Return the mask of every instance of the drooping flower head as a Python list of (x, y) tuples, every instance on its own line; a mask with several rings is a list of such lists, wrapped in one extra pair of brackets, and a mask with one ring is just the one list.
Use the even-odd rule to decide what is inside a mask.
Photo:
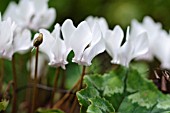
[(146, 33), (147, 32), (136, 32), (136, 34), (129, 34), (129, 27), (127, 28), (126, 41), (122, 46), (121, 46), (123, 39), (124, 35), (123, 30), (119, 27), (121, 26), (114, 26), (116, 27), (112, 30), (114, 31), (107, 31), (105, 39), (106, 50), (108, 53), (112, 58), (112, 59), (111, 63), (118, 64), (120, 64), (124, 66), (128, 67), (131, 60), (141, 55), (145, 54), (148, 50), (148, 37)]
[(166, 69), (170, 69), (170, 33), (169, 35), (166, 31), (162, 30), (159, 34), (158, 36), (157, 34), (157, 38), (158, 39), (154, 40), (154, 48), (153, 46), (152, 51), (155, 57), (159, 60), (161, 64), (161, 68)]
[(78, 63), (78, 64), (87, 66), (91, 65), (91, 62), (94, 57), (99, 54), (103, 52), (104, 52), (105, 48), (104, 43), (102, 37), (101, 31), (99, 26), (97, 22), (91, 29), (89, 26), (87, 22), (86, 21), (82, 21), (77, 27), (72, 34), (70, 38), (70, 43), (69, 41), (70, 46), (74, 53), (74, 58), (71, 60), (74, 62)]
[[(40, 29), (39, 32), (43, 34), (43, 41), (41, 45), (39, 46), (41, 51), (45, 53), (47, 56), (48, 54), (49, 60), (49, 65), (56, 67), (60, 67), (61, 66), (64, 70), (65, 68), (65, 66), (68, 62), (66, 60), (67, 57), (65, 56), (66, 54), (66, 47), (64, 42), (61, 38), (60, 33), (60, 26), (61, 25), (57, 24), (56, 23), (55, 28), (52, 32), (51, 34), (48, 30), (44, 29)], [(36, 38), (38, 34), (37, 33), (34, 37), (34, 39)]]
[(12, 22), (10, 18), (8, 18), (8, 19), (4, 21), (0, 21), (0, 41), (1, 39), (0, 44), (1, 42), (0, 47), (0, 52), (1, 50), (0, 56), (4, 58), (6, 58), (10, 60), (11, 60), (14, 53), (18, 52), (22, 53), (27, 50), (31, 47), (31, 34), (29, 30), (27, 29), (22, 29), (19, 27), (13, 22)]
[(0, 57), (7, 58), (9, 59), (8, 51), (10, 51), (13, 41), (14, 31), (16, 27), (15, 23), (10, 20), (12, 19), (8, 18), (7, 20), (2, 21), (1, 14), (0, 15)]
[(54, 21), (56, 16), (56, 12), (54, 8), (48, 8), (48, 0), (22, 0), (18, 3), (20, 4), (16, 4), (15, 2), (11, 1), (5, 12), (4, 17), (5, 18), (11, 17), (11, 19), (15, 21), (20, 27), (24, 28), (28, 28), (36, 31), (41, 28), (47, 28), (51, 26)]
[(103, 17), (97, 17), (89, 16), (84, 20), (86, 20), (90, 27), (90, 28), (94, 28), (92, 27), (96, 24), (94, 23), (98, 23), (102, 33), (103, 37), (106, 37), (104, 36), (106, 32), (109, 28), (108, 29), (108, 24), (105, 18)]
[(147, 53), (139, 57), (136, 58), (138, 59), (150, 60), (148, 61), (153, 60), (154, 55), (153, 54), (153, 49), (155, 45), (154, 42), (156, 40), (158, 40), (158, 37), (157, 37), (161, 31), (162, 30), (162, 26), (161, 23), (158, 23), (154, 22), (154, 21), (151, 17), (147, 16), (145, 16), (142, 23), (140, 23), (136, 20), (132, 20), (131, 25), (131, 33), (132, 35), (136, 33), (137, 32), (146, 32), (148, 36), (149, 45), (149, 49)]

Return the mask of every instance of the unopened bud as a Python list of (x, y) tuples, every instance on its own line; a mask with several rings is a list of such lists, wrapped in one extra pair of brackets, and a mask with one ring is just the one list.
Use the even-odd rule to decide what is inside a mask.
[(41, 33), (40, 32), (37, 38), (36, 37), (33, 43), (34, 46), (37, 47), (43, 42), (43, 34)]

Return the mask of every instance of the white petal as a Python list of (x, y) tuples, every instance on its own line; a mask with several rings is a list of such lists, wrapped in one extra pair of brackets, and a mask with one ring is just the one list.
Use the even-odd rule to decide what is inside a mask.
[(135, 58), (136, 57), (144, 54), (147, 53), (148, 49), (149, 51), (149, 45), (148, 36), (146, 32), (144, 32), (140, 34), (139, 33), (138, 38), (135, 38), (137, 39), (133, 41), (135, 42), (131, 43), (135, 45), (134, 52), (133, 50), (134, 54), (133, 52), (133, 58)]
[[(41, 45), (39, 46), (41, 51), (45, 53), (49, 56), (50, 59), (51, 55), (50, 51), (52, 47), (53, 46), (55, 41), (54, 37), (52, 37), (52, 36), (49, 31), (48, 31), (44, 29), (40, 29), (39, 32), (43, 34), (43, 41)], [(36, 37), (35, 35), (34, 40)]]
[(10, 17), (11, 17), (13, 20), (15, 16), (16, 16), (14, 12), (16, 11), (17, 5), (15, 2), (11, 1), (5, 11), (3, 15), (3, 18), (6, 19)]
[(82, 21), (84, 22), (81, 22), (78, 26), (76, 30), (73, 34), (72, 39), (71, 37), (71, 41), (70, 45), (71, 43), (71, 47), (73, 50), (75, 55), (73, 59), (73, 62), (77, 62), (81, 60), (82, 55), (85, 49), (91, 41), (92, 39), (92, 35), (89, 27), (87, 23), (88, 22)]
[(123, 31), (120, 27), (120, 26), (117, 25), (113, 30), (114, 31), (107, 31), (105, 36), (106, 38), (105, 37), (105, 42), (106, 50), (113, 59), (114, 55), (116, 55), (118, 50), (120, 47), (124, 36)]
[(101, 17), (101, 19), (100, 17), (98, 22), (100, 26), (103, 36), (108, 29), (108, 25), (107, 22), (105, 18)]
[(56, 40), (59, 36), (60, 38), (60, 25), (58, 23), (55, 25), (55, 29), (54, 29), (51, 34)]
[(168, 35), (168, 37), (159, 35), (157, 36), (161, 39), (159, 40), (155, 40), (154, 43), (155, 45), (153, 49), (152, 50), (152, 51), (156, 57), (161, 63), (161, 67), (163, 68), (170, 69), (169, 64), (170, 66), (170, 39)]
[(101, 30), (99, 24), (97, 23), (96, 22), (92, 28), (92, 40), (90, 44), (90, 46), (92, 46), (99, 42), (102, 36)]
[(15, 52), (25, 51), (26, 50), (30, 48), (31, 46), (31, 32), (27, 29), (23, 29), (25, 30), (19, 29), (21, 30), (16, 31), (15, 36), (13, 41), (14, 51)]
[(35, 9), (36, 13), (40, 13), (38, 14), (44, 13), (44, 12), (48, 7), (48, 0), (29, 0), (32, 1), (34, 6), (34, 11)]
[(99, 54), (103, 52), (104, 52), (105, 48), (104, 42), (102, 38), (99, 39), (101, 40), (97, 41), (99, 42), (94, 45), (87, 48), (84, 52), (81, 62), (82, 65), (86, 65), (87, 66), (91, 65), (91, 62), (94, 57)]
[(149, 49), (149, 45), (147, 33), (145, 32), (143, 33), (142, 33), (137, 36), (135, 37), (137, 38), (132, 38), (130, 37), (128, 41), (124, 43), (124, 44), (121, 48), (119, 56), (120, 58), (120, 64), (124, 65), (124, 66), (128, 67), (130, 62), (133, 58), (138, 57), (141, 55), (143, 55), (147, 53)]
[(68, 63), (67, 62), (64, 56), (65, 52), (66, 54), (66, 49), (64, 41), (59, 38), (61, 37), (57, 37), (55, 42), (53, 43), (55, 43), (53, 47), (52, 48), (51, 52), (53, 55), (53, 57), (51, 57), (49, 65), (51, 65), (57, 67), (61, 66), (63, 68), (66, 66), (64, 65)]
[(67, 47), (70, 48), (70, 42), (71, 40), (70, 39), (73, 33), (76, 29), (74, 25), (73, 24), (72, 20), (70, 19), (66, 19), (68, 20), (65, 20), (61, 28), (62, 33), (64, 41), (65, 41)]
[(84, 20), (89, 24), (90, 28), (92, 28), (94, 26), (95, 20), (93, 16), (89, 16)]

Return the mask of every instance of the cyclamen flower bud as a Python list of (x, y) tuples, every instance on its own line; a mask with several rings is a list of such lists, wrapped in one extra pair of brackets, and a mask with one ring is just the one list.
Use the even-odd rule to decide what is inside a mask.
[(37, 47), (43, 42), (43, 34), (41, 33), (39, 33), (38, 37), (34, 40), (33, 44), (36, 48)]

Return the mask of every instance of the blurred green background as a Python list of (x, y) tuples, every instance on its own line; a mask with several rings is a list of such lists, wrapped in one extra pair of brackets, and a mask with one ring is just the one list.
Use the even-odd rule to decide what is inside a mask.
[[(109, 27), (113, 29), (114, 25), (119, 24), (125, 29), (130, 23), (132, 19), (136, 18), (140, 21), (142, 20), (144, 16), (148, 15), (154, 18), (155, 21), (158, 21), (162, 23), (164, 28), (169, 31), (170, 23), (170, 12), (169, 14), (170, 8), (170, 0), (49, 0), (49, 3), (50, 7), (55, 7), (57, 11), (57, 15), (56, 22), (60, 23), (61, 24), (65, 19), (69, 18), (73, 19), (74, 23), (77, 24), (88, 16), (91, 15), (97, 16), (101, 16), (105, 17), (109, 24)], [(0, 11), (3, 13), (6, 8), (8, 4), (8, 3), (13, 0), (0, 0)], [(20, 0), (14, 0), (17, 2)]]

